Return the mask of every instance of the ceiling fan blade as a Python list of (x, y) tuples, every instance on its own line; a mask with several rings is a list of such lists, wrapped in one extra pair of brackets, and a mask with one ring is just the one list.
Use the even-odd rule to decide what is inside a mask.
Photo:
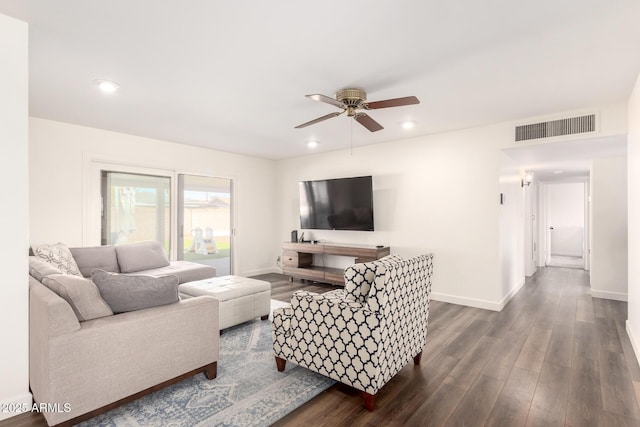
[(320, 94), (310, 94), (312, 95), (307, 95), (305, 96), (313, 100), (322, 102), (330, 104), (335, 106), (339, 108), (345, 109), (345, 105), (341, 102), (333, 98)]
[(377, 109), (393, 107), (409, 105), (418, 104), (421, 102), (414, 96), (410, 96), (408, 97), (398, 98), (379, 101), (369, 102), (366, 105), (365, 109)]
[(336, 112), (328, 114), (305, 123), (299, 125), (294, 128), (296, 129), (303, 128), (323, 121), (334, 117), (338, 116), (344, 112), (345, 111), (341, 112)]
[(381, 130), (383, 127), (371, 117), (364, 113), (359, 113), (355, 115), (354, 119), (359, 123), (369, 130), (369, 131), (374, 132)]

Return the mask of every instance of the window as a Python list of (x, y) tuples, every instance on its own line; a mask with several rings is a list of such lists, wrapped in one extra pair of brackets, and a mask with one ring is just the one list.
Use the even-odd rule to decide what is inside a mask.
[(154, 240), (163, 244), (167, 253), (170, 253), (171, 221), (171, 198), (170, 193), (171, 181), (169, 177), (106, 171), (102, 170), (101, 175), (101, 192), (102, 198), (101, 243), (105, 245), (114, 245), (149, 240)]

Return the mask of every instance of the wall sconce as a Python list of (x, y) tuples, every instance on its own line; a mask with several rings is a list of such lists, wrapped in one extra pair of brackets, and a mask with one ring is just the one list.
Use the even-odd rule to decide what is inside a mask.
[(527, 173), (525, 177), (525, 179), (521, 179), (521, 187), (524, 187), (525, 185), (530, 186), (533, 180), (533, 174), (529, 173)]

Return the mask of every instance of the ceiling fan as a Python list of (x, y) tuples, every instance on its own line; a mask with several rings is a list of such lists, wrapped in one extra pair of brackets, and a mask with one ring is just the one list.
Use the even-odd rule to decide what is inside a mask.
[(370, 131), (375, 132), (383, 129), (383, 126), (361, 110), (369, 110), (401, 106), (419, 104), (420, 101), (414, 96), (370, 102), (366, 101), (366, 91), (359, 89), (348, 88), (338, 91), (335, 96), (336, 99), (320, 94), (305, 95), (312, 100), (328, 103), (341, 109), (344, 111), (331, 113), (305, 123), (299, 125), (295, 127), (296, 129), (306, 127), (340, 115), (346, 112), (349, 117), (352, 117), (359, 123)]

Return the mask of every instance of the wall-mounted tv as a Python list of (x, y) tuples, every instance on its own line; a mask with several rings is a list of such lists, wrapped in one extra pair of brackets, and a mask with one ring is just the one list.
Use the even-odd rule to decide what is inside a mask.
[(372, 176), (363, 176), (361, 177), (308, 181), (299, 182), (300, 204), (300, 220), (302, 229), (351, 230), (374, 231)]

